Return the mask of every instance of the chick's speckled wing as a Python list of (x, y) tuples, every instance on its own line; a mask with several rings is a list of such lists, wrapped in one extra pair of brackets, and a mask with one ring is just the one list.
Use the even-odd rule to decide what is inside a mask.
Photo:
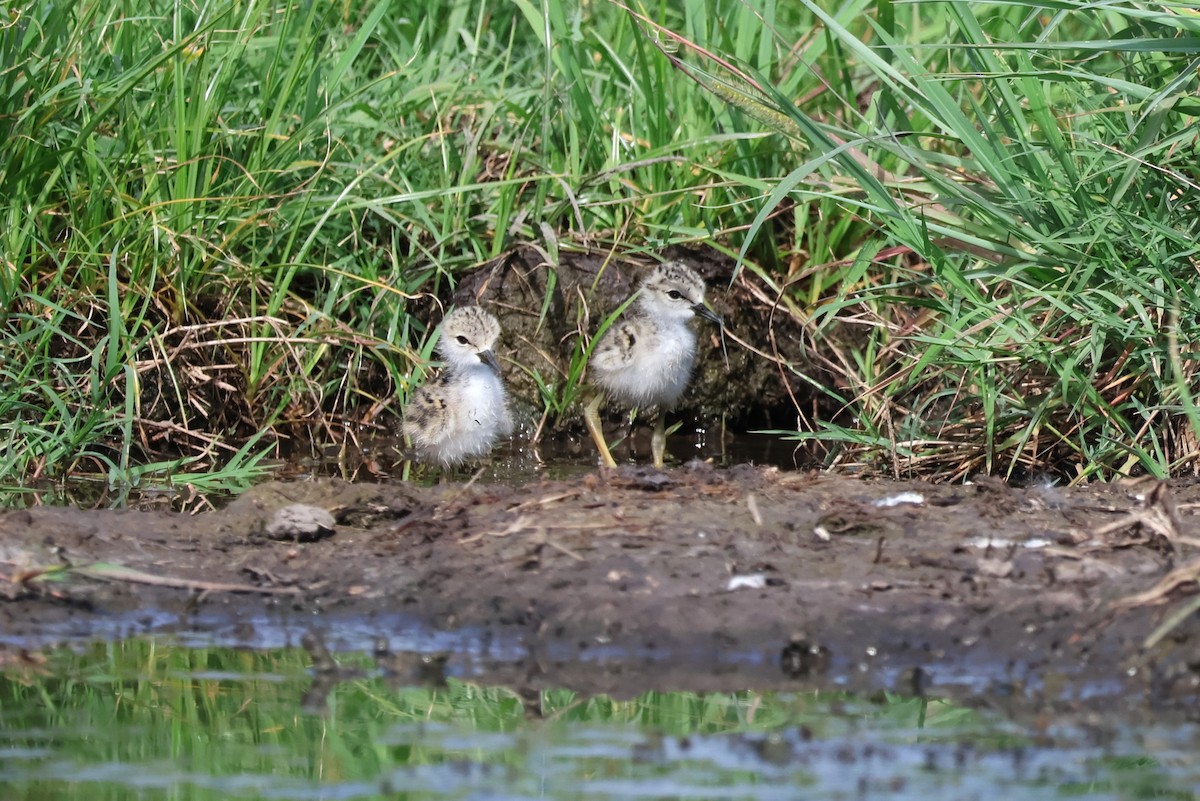
[[(647, 334), (640, 330), (638, 325), (628, 320), (621, 320), (614, 324), (604, 335), (594, 350), (591, 361), (593, 368), (602, 373), (618, 371), (628, 367), (634, 362), (639, 351), (639, 343)], [(641, 327), (646, 327), (643, 321)]]
[(441, 439), (442, 434), (451, 426), (453, 414), (445, 389), (447, 378), (445, 373), (441, 373), (429, 379), (424, 385), (417, 389), (403, 411), (403, 432), (410, 437), (416, 447), (420, 448)]

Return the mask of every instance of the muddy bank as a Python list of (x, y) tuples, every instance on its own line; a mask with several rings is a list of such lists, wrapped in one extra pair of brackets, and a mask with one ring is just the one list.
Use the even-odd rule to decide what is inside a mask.
[[(264, 621), (280, 623), (296, 636), (311, 631), (334, 647), (359, 647), (394, 636), (397, 621), (418, 621), (431, 630), (472, 632), (474, 670), (487, 661), (491, 678), (531, 689), (554, 685), (626, 695), (643, 690), (811, 687), (928, 692), (1030, 710), (1076, 707), (1196, 714), (1200, 685), (1200, 628), (1194, 616), (1146, 650), (1147, 635), (1194, 590), (1194, 574), (1178, 572), (1179, 588), (1159, 599), (1151, 593), (1169, 573), (1196, 560), (1198, 487), (1185, 484), (1104, 485), (1078, 489), (1013, 489), (999, 483), (958, 486), (878, 482), (750, 468), (681, 468), (661, 472), (634, 468), (517, 486), (453, 483), (427, 489), (404, 484), (353, 485), (327, 480), (259, 486), (220, 512), (198, 515), (43, 508), (5, 512), (0, 518), (0, 633), (9, 650), (54, 636), (72, 638), (141, 631), (242, 630), (250, 643)], [(271, 528), (277, 510), (298, 502), (328, 510), (330, 523), (301, 533)]]

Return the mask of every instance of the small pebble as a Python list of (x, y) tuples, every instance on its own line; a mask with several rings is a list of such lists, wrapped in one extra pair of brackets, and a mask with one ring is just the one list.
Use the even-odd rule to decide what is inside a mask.
[(267, 525), (265, 531), (267, 537), (274, 540), (304, 542), (309, 542), (332, 536), (335, 532), (336, 521), (332, 514), (323, 508), (302, 504), (292, 504), (278, 510)]

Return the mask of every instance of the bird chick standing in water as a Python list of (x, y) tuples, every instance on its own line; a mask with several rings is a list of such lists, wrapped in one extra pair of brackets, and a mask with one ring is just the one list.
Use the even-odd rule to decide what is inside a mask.
[(449, 467), (489, 453), (498, 437), (511, 434), (512, 424), (506, 401), (506, 393), (493, 350), (500, 334), (500, 326), (495, 317), (478, 306), (465, 306), (450, 312), (441, 323), (436, 350), (446, 364), (441, 373), (416, 390), (403, 412), (403, 432), (412, 444), (420, 461)]
[(692, 270), (681, 262), (669, 262), (658, 267), (640, 283), (631, 313), (608, 329), (596, 346), (590, 361), (591, 379), (598, 389), (586, 405), (584, 411), (585, 422), (606, 467), (616, 466), (603, 435), (599, 418), (599, 409), (606, 396), (630, 407), (658, 406), (658, 413), (651, 445), (655, 467), (663, 467), (665, 452), (665, 412), (679, 400), (690, 380), (696, 355), (696, 338), (688, 323), (696, 314), (721, 326), (721, 318), (704, 305), (705, 282)]

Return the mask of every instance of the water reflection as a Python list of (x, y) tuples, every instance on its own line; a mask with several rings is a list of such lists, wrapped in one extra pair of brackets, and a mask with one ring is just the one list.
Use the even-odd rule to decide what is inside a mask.
[[(514, 690), (435, 676), (435, 685), (413, 685), (414, 675), (394, 667), (415, 665), (394, 654), (323, 654), (294, 649), (187, 648), (146, 639), (8, 658), (0, 676), (0, 783), (4, 798), (107, 799), (143, 798), (409, 799), (508, 798), (602, 799), (711, 798), (780, 799), (907, 798), (1196, 798), (1200, 770), (1193, 758), (1200, 740), (1196, 726), (1084, 728), (1065, 724), (1036, 730), (948, 702), (887, 696), (870, 701), (831, 693), (647, 693), (628, 701), (580, 696), (566, 690)], [(311, 692), (324, 680), (323, 695)]]

